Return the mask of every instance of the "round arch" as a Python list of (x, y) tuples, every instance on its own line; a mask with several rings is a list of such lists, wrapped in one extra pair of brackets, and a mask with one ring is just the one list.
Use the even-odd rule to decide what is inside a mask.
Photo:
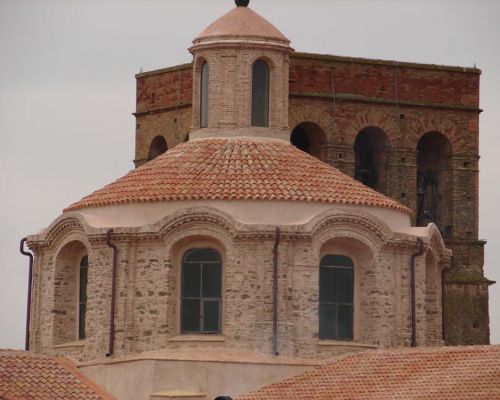
[(326, 134), (322, 128), (318, 124), (311, 122), (302, 122), (293, 129), (290, 136), (290, 141), (292, 145), (307, 153), (320, 158), (321, 154), (321, 146), (327, 142)]
[(383, 130), (375, 126), (367, 126), (359, 131), (354, 142), (355, 170), (355, 179), (372, 188), (382, 193), (388, 194), (389, 190), (389, 175), (390, 153), (391, 145), (387, 133)]
[(166, 141), (163, 136), (159, 135), (153, 139), (153, 140), (150, 145), (148, 156), (148, 161), (150, 161), (155, 158), (164, 153), (168, 150), (168, 146)]
[(453, 198), (452, 194), (453, 188), (452, 151), (452, 145), (449, 139), (443, 134), (437, 131), (431, 131), (424, 134), (417, 143), (417, 226), (425, 226), (432, 222), (436, 224), (445, 238), (452, 233), (453, 207)]

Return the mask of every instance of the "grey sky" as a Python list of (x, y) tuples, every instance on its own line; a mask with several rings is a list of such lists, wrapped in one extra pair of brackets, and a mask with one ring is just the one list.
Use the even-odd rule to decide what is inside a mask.
[[(134, 139), (135, 73), (191, 61), (187, 50), (193, 37), (207, 25), (235, 5), (231, 0), (0, 0), (0, 218), (0, 348), (21, 348), (24, 342), (27, 272), (27, 259), (18, 253), (19, 240), (25, 235), (35, 233), (56, 218), (64, 207), (133, 169)], [(416, 1), (392, 0), (251, 0), (251, 6), (273, 23), (292, 40), (292, 46), (299, 51), (472, 67), (475, 63), (482, 70), (481, 107), (486, 111), (481, 115), (480, 236), (487, 239), (485, 269), (487, 278), (500, 281), (500, 236), (497, 231), (500, 220), (499, 152), (500, 148), (500, 0), (422, 0)], [(492, 343), (500, 343), (500, 284), (490, 288)]]

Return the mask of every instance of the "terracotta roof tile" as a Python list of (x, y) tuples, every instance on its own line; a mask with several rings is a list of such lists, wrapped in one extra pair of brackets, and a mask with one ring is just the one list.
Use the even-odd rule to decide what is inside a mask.
[(500, 346), (478, 346), (476, 347), (458, 347), (382, 350), (361, 352), (342, 357), (326, 365), (289, 379), (263, 388), (253, 393), (239, 397), (238, 400), (361, 400), (411, 399), (440, 400), (500, 400)]
[(151, 202), (185, 200), (275, 200), (317, 202), (385, 207), (411, 214), (410, 210), (397, 202), (361, 184), (338, 170), (299, 150), (290, 144), (279, 140), (258, 140), (238, 138), (212, 138), (191, 141), (179, 145), (148, 163), (130, 172), (125, 176), (97, 191), (68, 207), (65, 211), (135, 202)]
[(0, 400), (50, 400), (54, 399), (77, 400), (113, 400), (114, 398), (98, 387), (77, 370), (75, 366), (68, 360), (62, 359), (57, 359), (22, 351), (0, 350)]

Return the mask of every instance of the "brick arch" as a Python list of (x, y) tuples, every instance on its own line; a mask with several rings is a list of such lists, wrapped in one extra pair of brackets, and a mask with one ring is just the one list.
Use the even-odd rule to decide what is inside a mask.
[(334, 135), (332, 132), (333, 122), (333, 118), (327, 113), (322, 111), (315, 107), (307, 106), (301, 106), (299, 107), (291, 107), (289, 114), (289, 122), (290, 134), (294, 128), (303, 123), (308, 122), (313, 123), (317, 125), (322, 129), (326, 136), (327, 143), (332, 143), (335, 141)]
[(402, 136), (394, 118), (393, 114), (382, 111), (367, 110), (357, 113), (343, 133), (343, 141), (348, 144), (354, 145), (357, 136), (364, 128), (371, 127), (375, 127), (380, 129), (385, 132), (389, 141), (392, 146), (396, 146)]
[(476, 146), (474, 137), (471, 135), (463, 133), (452, 119), (444, 117), (430, 118), (420, 118), (410, 117), (408, 126), (407, 135), (408, 146), (416, 149), (419, 141), (426, 133), (433, 132), (438, 132), (442, 134), (450, 141), (452, 154), (463, 153), (470, 153), (471, 151), (475, 151)]

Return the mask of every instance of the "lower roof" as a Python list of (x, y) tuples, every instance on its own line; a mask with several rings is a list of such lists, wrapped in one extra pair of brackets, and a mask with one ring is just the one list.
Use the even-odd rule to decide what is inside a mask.
[(63, 359), (57, 359), (24, 351), (0, 350), (0, 400), (50, 400), (54, 399), (75, 400), (113, 400), (114, 398), (105, 392), (79, 372), (71, 361)]
[(270, 385), (250, 394), (239, 397), (238, 400), (333, 400), (354, 400), (419, 399), (460, 400), (464, 399), (485, 400), (500, 400), (500, 346), (484, 346), (466, 347), (455, 347), (403, 349), (367, 351), (344, 356), (326, 365), (281, 382)]

